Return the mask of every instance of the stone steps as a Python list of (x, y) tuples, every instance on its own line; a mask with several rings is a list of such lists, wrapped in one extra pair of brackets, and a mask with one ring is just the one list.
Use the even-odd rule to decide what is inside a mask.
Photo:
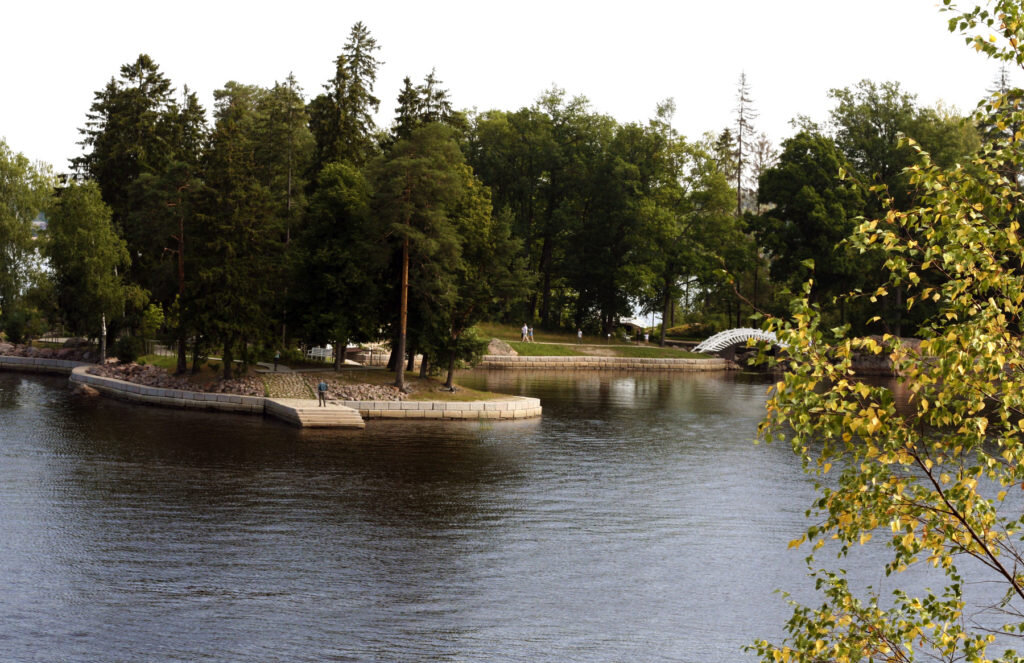
[(267, 398), (265, 404), (265, 413), (276, 417), (294, 425), (302, 427), (322, 427), (365, 428), (365, 423), (357, 410), (330, 401), (325, 407), (319, 407), (316, 400), (302, 399), (289, 399)]

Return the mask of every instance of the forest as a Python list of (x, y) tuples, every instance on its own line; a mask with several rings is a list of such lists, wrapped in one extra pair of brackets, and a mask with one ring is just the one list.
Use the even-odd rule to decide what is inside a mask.
[[(916, 202), (906, 169), (923, 149), (937, 165), (949, 166), (971, 155), (997, 127), (943, 106), (924, 107), (897, 82), (863, 81), (827, 92), (834, 105), (825, 124), (795, 117), (792, 135), (776, 147), (756, 129), (757, 109), (750, 80), (739, 76), (733, 116), (701, 137), (682, 137), (672, 125), (679, 108), (671, 98), (657, 105), (646, 123), (623, 123), (592, 110), (587, 100), (553, 87), (519, 110), (459, 111), (434, 70), (417, 83), (408, 76), (396, 97), (392, 125), (378, 128), (373, 119), (382, 104), (374, 89), (381, 48), (365, 25), (356, 23), (335, 62), (335, 74), (316, 95), (307, 95), (290, 76), (268, 88), (231, 81), (215, 92), (211, 114), (186, 85), (179, 92), (150, 56), (138, 55), (98, 90), (80, 128), (82, 152), (61, 175), (0, 143), (0, 331), (18, 342), (56, 327), (90, 338), (116, 338), (118, 354), (131, 355), (139, 339), (159, 337), (177, 350), (180, 373), (211, 351), (222, 354), (227, 378), (237, 358), (246, 363), (301, 347), (389, 340), (397, 357), (421, 353), (429, 366), (442, 367), (479, 355), (486, 344), (473, 327), (483, 320), (613, 335), (624, 316), (655, 316), (663, 321), (652, 337), (664, 342), (666, 328), (691, 329), (695, 335), (749, 323), (750, 314), (785, 312), (792, 291), (811, 278), (810, 298), (831, 324), (848, 324), (857, 332), (909, 335), (930, 312), (925, 304), (908, 315), (899, 287), (879, 295), (883, 254), (844, 242), (858, 222)], [(48, 223), (45, 233), (32, 230), (40, 211)], [(995, 91), (1008, 89), (1005, 73), (992, 84)]]

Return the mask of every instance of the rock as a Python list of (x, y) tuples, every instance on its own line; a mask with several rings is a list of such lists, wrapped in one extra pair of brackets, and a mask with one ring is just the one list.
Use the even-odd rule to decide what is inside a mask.
[(507, 343), (499, 339), (492, 338), (485, 353), (489, 355), (508, 356), (518, 356), (519, 353), (515, 350)]
[(189, 391), (204, 391), (214, 393), (263, 396), (262, 382), (258, 378), (246, 377), (228, 381), (221, 380), (203, 385), (193, 384), (183, 377), (171, 375), (162, 369), (153, 366), (130, 363), (113, 363), (90, 368), (90, 373), (151, 387)]
[(13, 355), (15, 348), (16, 347), (12, 344), (4, 342), (0, 342), (0, 355)]
[(81, 384), (77, 384), (72, 391), (73, 395), (85, 397), (96, 397), (100, 395), (98, 391), (89, 385)]
[(63, 347), (73, 349), (84, 347), (89, 347), (89, 340), (81, 337), (73, 337), (69, 338), (64, 342)]

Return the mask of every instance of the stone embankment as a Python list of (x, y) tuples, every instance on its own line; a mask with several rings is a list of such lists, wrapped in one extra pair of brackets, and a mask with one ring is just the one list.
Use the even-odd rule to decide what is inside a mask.
[(265, 407), (265, 398), (261, 396), (207, 392), (152, 386), (130, 382), (126, 380), (94, 372), (97, 367), (79, 366), (71, 371), (70, 379), (72, 383), (89, 387), (105, 395), (129, 401), (180, 408), (263, 414)]
[[(0, 369), (70, 375), (70, 382), (81, 388), (94, 390), (100, 394), (134, 402), (170, 407), (254, 414), (269, 414), (300, 425), (334, 425), (316, 421), (303, 421), (302, 412), (315, 402), (305, 398), (299, 403), (260, 396), (228, 393), (206, 392), (140, 384), (109, 375), (94, 364), (62, 359), (36, 357), (0, 356)], [(363, 418), (384, 419), (497, 420), (516, 420), (542, 416), (542, 409), (539, 398), (509, 397), (484, 401), (428, 401), (365, 399), (359, 396), (375, 395), (378, 389), (387, 390), (391, 388), (357, 384), (348, 394), (358, 398), (351, 400), (345, 397), (344, 385), (337, 388), (337, 399), (331, 398), (331, 409), (340, 412), (349, 409)], [(336, 417), (339, 426), (360, 427), (351, 415)], [(140, 376), (139, 370), (128, 367), (120, 374), (124, 377)]]
[(478, 367), (486, 369), (525, 370), (617, 370), (644, 371), (710, 371), (739, 370), (738, 365), (731, 361), (717, 358), (641, 358), (594, 356), (525, 356), (485, 355)]

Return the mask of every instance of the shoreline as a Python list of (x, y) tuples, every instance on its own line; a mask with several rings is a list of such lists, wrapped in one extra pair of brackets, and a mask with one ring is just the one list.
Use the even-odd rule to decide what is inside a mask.
[(102, 395), (141, 404), (186, 409), (195, 409), (270, 416), (291, 424), (303, 427), (330, 427), (363, 428), (365, 419), (433, 419), (453, 421), (477, 421), (518, 420), (541, 417), (542, 413), (541, 401), (537, 398), (516, 396), (477, 401), (330, 401), (327, 408), (318, 408), (316, 399), (290, 399), (192, 391), (146, 386), (118, 379), (91, 374), (86, 371), (97, 364), (67, 360), (6, 356), (0, 356), (0, 370), (62, 375), (68, 375), (70, 384), (87, 386)]
[(715, 357), (701, 358), (638, 358), (589, 355), (579, 356), (537, 356), (485, 355), (475, 369), (506, 370), (621, 370), (644, 371), (688, 371), (693, 372), (742, 370), (735, 362)]
[[(474, 401), (427, 401), (341, 400), (329, 401), (327, 408), (318, 408), (316, 399), (292, 399), (205, 392), (147, 386), (115, 378), (87, 373), (96, 363), (59, 359), (0, 355), (0, 370), (16, 371), (68, 376), (69, 383), (89, 388), (104, 396), (146, 405), (264, 415), (301, 427), (328, 427), (363, 428), (367, 419), (431, 419), (453, 421), (507, 421), (541, 417), (543, 411), (540, 399), (520, 396)], [(740, 370), (734, 362), (717, 358), (636, 358), (593, 356), (522, 356), (486, 355), (476, 369), (493, 370), (587, 370), (675, 371), (704, 372)]]

